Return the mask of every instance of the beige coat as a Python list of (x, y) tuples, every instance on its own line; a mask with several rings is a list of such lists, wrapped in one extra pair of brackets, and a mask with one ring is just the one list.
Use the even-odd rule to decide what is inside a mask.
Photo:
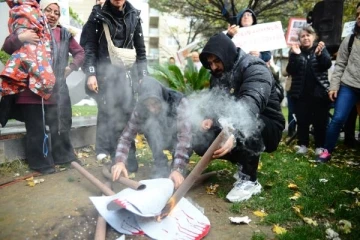
[(335, 91), (339, 90), (340, 84), (341, 82), (349, 86), (360, 89), (360, 41), (359, 36), (355, 37), (352, 47), (352, 51), (349, 57), (348, 46), (350, 36), (349, 34), (342, 42), (340, 46), (336, 60), (335, 68), (332, 77), (329, 90)]

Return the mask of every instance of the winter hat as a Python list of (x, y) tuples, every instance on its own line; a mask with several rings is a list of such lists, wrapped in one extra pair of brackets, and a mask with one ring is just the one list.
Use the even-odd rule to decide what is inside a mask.
[[(59, 7), (60, 9), (60, 5), (58, 0), (40, 0), (40, 7), (43, 11), (51, 4), (57, 4)], [(60, 13), (62, 12), (60, 11), (59, 11)]]

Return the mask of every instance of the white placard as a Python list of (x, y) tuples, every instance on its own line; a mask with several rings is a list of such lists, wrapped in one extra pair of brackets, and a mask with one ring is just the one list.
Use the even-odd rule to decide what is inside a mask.
[(183, 48), (178, 51), (177, 54), (178, 59), (181, 64), (184, 64), (187, 57), (191, 52), (197, 45), (200, 42), (197, 40), (189, 44)]
[(352, 21), (350, 22), (346, 22), (344, 25), (341, 37), (343, 38), (353, 33), (353, 31), (356, 21)]
[(245, 52), (256, 51), (268, 51), (277, 49), (286, 48), (287, 47), (282, 26), (280, 21), (275, 22), (254, 25), (249, 27), (245, 27), (239, 28), (238, 32), (232, 39), (236, 46), (242, 48)]

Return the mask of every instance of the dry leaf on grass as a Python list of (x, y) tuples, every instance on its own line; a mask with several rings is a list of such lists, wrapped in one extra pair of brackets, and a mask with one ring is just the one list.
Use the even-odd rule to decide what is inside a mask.
[(288, 186), (289, 189), (294, 190), (298, 190), (299, 189), (297, 185), (292, 183), (291, 182)]
[(268, 214), (263, 211), (254, 211), (253, 214), (259, 217), (264, 217), (268, 215)]
[(301, 197), (301, 193), (299, 192), (295, 192), (293, 196), (288, 199), (293, 200), (294, 200), (294, 201)]
[(318, 226), (318, 225), (317, 221), (310, 218), (304, 217), (303, 220), (304, 222), (310, 225), (317, 226)]
[(297, 215), (301, 215), (301, 211), (302, 207), (303, 206), (297, 205), (292, 207), (295, 212)]
[(340, 220), (339, 223), (339, 229), (345, 233), (346, 234), (350, 233), (351, 231), (352, 225), (350, 221), (346, 220)]
[(281, 227), (277, 224), (275, 224), (272, 229), (273, 232), (279, 235), (282, 234), (286, 233), (287, 231), (285, 228)]

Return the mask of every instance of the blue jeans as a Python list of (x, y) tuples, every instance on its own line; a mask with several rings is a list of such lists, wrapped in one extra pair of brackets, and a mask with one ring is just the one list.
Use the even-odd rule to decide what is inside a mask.
[(352, 109), (356, 103), (360, 98), (360, 90), (356, 91), (355, 89), (341, 84), (338, 94), (337, 98), (335, 102), (334, 115), (328, 127), (326, 137), (325, 148), (331, 153), (334, 149), (336, 145), (341, 129), (346, 121)]

